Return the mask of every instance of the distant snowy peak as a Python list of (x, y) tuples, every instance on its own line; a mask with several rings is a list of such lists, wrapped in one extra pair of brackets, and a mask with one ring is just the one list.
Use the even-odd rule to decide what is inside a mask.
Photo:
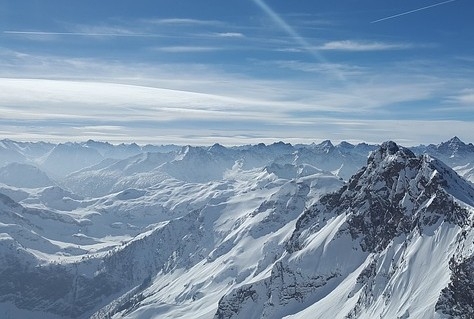
[(463, 162), (466, 160), (471, 160), (474, 156), (474, 145), (471, 143), (466, 143), (456, 136), (444, 142), (437, 144), (421, 145), (410, 148), (418, 154), (427, 153), (439, 158), (447, 162), (448, 165), (454, 162)]
[(343, 150), (349, 151), (354, 149), (355, 147), (356, 146), (348, 142), (344, 141), (343, 141), (339, 143), (336, 147)]
[(34, 166), (26, 164), (18, 163), (12, 163), (0, 168), (0, 183), (3, 183), (7, 185), (22, 188), (34, 188), (51, 186), (55, 184), (46, 174), (38, 168)]
[(456, 136), (446, 142), (441, 143), (436, 147), (438, 151), (446, 155), (448, 155), (448, 154), (452, 156), (461, 155), (468, 153), (474, 154), (474, 145), (471, 143), (467, 144), (462, 141), (457, 137)]
[(41, 168), (53, 176), (58, 177), (62, 177), (86, 167), (99, 163), (103, 158), (97, 150), (91, 148), (85, 147), (78, 143), (65, 143), (63, 144), (58, 144), (49, 152), (38, 161)]
[(366, 156), (373, 150), (377, 149), (378, 145), (371, 145), (366, 143), (352, 144), (346, 141), (341, 141), (339, 144), (335, 145), (329, 140), (325, 140), (318, 144), (304, 145), (300, 145), (299, 149), (303, 148), (307, 148), (312, 150), (317, 153), (324, 154), (324, 153), (328, 154), (334, 152), (341, 154), (356, 154)]
[(8, 164), (14, 162), (24, 162), (27, 160), (25, 156), (15, 149), (10, 147), (12, 145), (9, 145), (8, 141), (2, 140), (4, 141), (0, 141), (0, 167)]
[(142, 153), (143, 151), (141, 147), (135, 143), (129, 144), (124, 144), (124, 143), (117, 145), (113, 145), (107, 142), (99, 142), (91, 140), (81, 144), (85, 147), (88, 147), (94, 149), (100, 153), (104, 158), (123, 159)]
[(0, 140), (0, 147), (1, 153), (7, 152), (19, 154), (23, 159), (27, 159), (32, 160), (45, 154), (52, 149), (55, 145), (51, 143), (41, 142), (19, 142), (7, 139), (3, 139), (5, 140)]
[(113, 148), (113, 145), (107, 142), (103, 142), (95, 141), (90, 139), (90, 140), (87, 141), (83, 143), (81, 143), (83, 146), (88, 147), (99, 149), (108, 149)]
[(228, 148), (218, 143), (216, 143), (209, 147), (209, 152), (214, 153), (224, 153), (228, 151)]
[(186, 145), (181, 148), (177, 153), (175, 160), (190, 160), (195, 159), (192, 157), (200, 157), (205, 156), (209, 153), (206, 150), (200, 147), (193, 146), (189, 145)]
[(112, 159), (106, 159), (98, 164), (92, 166), (73, 173), (69, 175), (63, 180), (63, 184), (76, 193), (89, 197), (97, 197), (102, 196), (134, 186), (133, 181), (139, 182), (142, 176), (144, 177), (147, 185), (153, 184), (155, 180), (151, 177), (156, 175), (156, 169), (175, 158), (175, 153), (151, 153), (145, 152), (122, 160)]
[(281, 141), (271, 144), (267, 145), (263, 143), (261, 143), (254, 145), (249, 146), (246, 150), (252, 152), (256, 154), (262, 154), (273, 155), (273, 156), (277, 155), (281, 155), (287, 153), (291, 153), (296, 149), (289, 143), (285, 143)]
[(79, 143), (61, 143), (56, 145), (46, 153), (40, 157), (34, 159), (40, 167), (52, 176), (62, 178), (70, 174), (98, 164), (104, 160), (109, 159), (122, 160), (130, 158), (135, 156), (152, 152), (165, 154), (168, 153), (168, 149), (175, 149), (178, 147), (172, 146), (168, 146), (162, 147), (149, 145), (141, 147), (135, 143), (129, 144), (121, 144), (115, 145), (105, 142), (100, 142), (89, 140), (87, 142)]
[(429, 154), (434, 157), (439, 159), (452, 168), (464, 178), (474, 184), (474, 145), (471, 143), (464, 143), (462, 140), (455, 136), (449, 140), (436, 145), (432, 144), (427, 146), (421, 145), (411, 149), (418, 154)]
[(328, 153), (334, 149), (334, 147), (333, 143), (329, 140), (326, 140), (322, 142), (314, 147), (316, 148), (327, 153)]

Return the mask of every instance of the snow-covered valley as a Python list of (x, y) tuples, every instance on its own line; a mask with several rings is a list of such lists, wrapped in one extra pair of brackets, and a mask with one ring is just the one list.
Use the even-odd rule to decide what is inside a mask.
[(0, 313), (6, 318), (384, 318), (472, 318), (474, 314), (474, 230), (474, 146), (455, 138), (443, 143), (406, 149), (391, 142), (377, 145), (322, 142), (309, 145), (293, 145), (282, 143), (227, 147), (216, 144), (210, 147), (114, 145), (94, 141), (61, 144), (0, 141)]

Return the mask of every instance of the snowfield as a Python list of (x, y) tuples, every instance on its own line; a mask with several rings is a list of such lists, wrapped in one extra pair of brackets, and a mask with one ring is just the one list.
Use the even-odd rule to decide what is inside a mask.
[(406, 149), (391, 142), (375, 145), (324, 142), (320, 144), (294, 145), (282, 143), (227, 147), (216, 144), (210, 147), (114, 145), (93, 141), (61, 144), (0, 141), (0, 312), (3, 318), (388, 318), (472, 318), (474, 314), (474, 194), (473, 181), (474, 146), (455, 138), (443, 143)]

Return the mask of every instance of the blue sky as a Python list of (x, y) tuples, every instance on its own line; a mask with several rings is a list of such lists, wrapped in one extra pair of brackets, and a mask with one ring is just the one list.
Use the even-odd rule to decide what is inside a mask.
[(198, 144), (208, 145), (217, 142), (227, 145), (279, 141), (298, 143), (324, 140), (380, 142), (391, 139), (406, 145), (441, 142), (455, 135), (468, 142), (474, 142), (474, 5), (472, 1), (345, 0), (341, 1), (287, 0), (172, 0), (122, 1), (0, 0), (0, 137), (20, 140), (79, 141), (90, 139), (118, 142)]

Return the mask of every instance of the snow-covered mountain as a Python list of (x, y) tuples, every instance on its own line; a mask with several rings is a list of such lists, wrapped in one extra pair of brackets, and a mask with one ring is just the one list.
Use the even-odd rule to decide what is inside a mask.
[[(470, 267), (473, 251), (472, 222), (474, 210), (474, 189), (443, 163), (426, 155), (418, 158), (409, 150), (390, 142), (384, 144), (368, 158), (367, 166), (354, 175), (348, 183), (338, 191), (324, 196), (300, 216), (289, 239), (285, 241), (286, 252), (274, 265), (268, 277), (235, 289), (221, 299), (215, 318), (375, 318), (446, 318), (450, 315), (466, 318), (472, 318), (472, 300), (458, 293), (461, 285), (465, 288), (472, 288), (472, 274), (465, 274), (455, 268)], [(466, 278), (459, 284), (459, 271)], [(458, 304), (459, 310), (451, 309)]]
[[(144, 189), (129, 189), (94, 199), (84, 200), (58, 188), (31, 195), (20, 204), (5, 196), (1, 223), (5, 225), (1, 253), (8, 266), (1, 276), (0, 292), (2, 300), (23, 309), (28, 309), (32, 318), (42, 313), (52, 313), (65, 318), (87, 317), (104, 306), (97, 316), (119, 312), (150, 285), (158, 274), (173, 276), (195, 266), (209, 268), (205, 270), (210, 276), (216, 276), (215, 265), (222, 262), (220, 279), (214, 283), (225, 293), (225, 282), (232, 279), (237, 271), (243, 271), (242, 280), (251, 274), (246, 267), (251, 264), (262, 273), (282, 250), (282, 246), (275, 251), (270, 245), (267, 259), (262, 261), (257, 257), (261, 244), (269, 245), (276, 231), (281, 237), (309, 202), (316, 200), (322, 194), (340, 187), (343, 182), (333, 175), (316, 170), (299, 170), (298, 178), (282, 179), (265, 168), (243, 170), (237, 165), (221, 180), (203, 183), (190, 183), (169, 177), (158, 185)], [(241, 253), (239, 266), (221, 261), (237, 251), (243, 251), (254, 236), (257, 244), (246, 254)], [(61, 294), (47, 294), (46, 290), (53, 289), (52, 285), (61, 285)], [(27, 283), (16, 283), (21, 276), (32, 279)], [(216, 295), (207, 301), (217, 306)], [(59, 203), (68, 204), (69, 209), (58, 207)], [(294, 168), (289, 168), (285, 176), (290, 176)], [(193, 298), (189, 296), (182, 299), (187, 302)], [(45, 210), (46, 206), (57, 208)]]
[(56, 144), (40, 142), (19, 142), (5, 139), (0, 141), (0, 167), (13, 163), (19, 163), (32, 165), (38, 167), (50, 176), (60, 180), (69, 174), (74, 172), (99, 163), (104, 160), (111, 159), (122, 160), (140, 154), (147, 152), (160, 153), (177, 151), (180, 147), (173, 145), (158, 146), (150, 145), (140, 146), (134, 143), (114, 145), (106, 142), (99, 142), (91, 140), (81, 143), (64, 143)]
[[(466, 144), (455, 138), (445, 143), (408, 149), (387, 141), (379, 147), (365, 144), (354, 145), (344, 142), (334, 146), (330, 141), (308, 145), (294, 145), (282, 143), (227, 147), (216, 144), (210, 147), (193, 147), (118, 145), (91, 141), (53, 145), (4, 141), (0, 145), (6, 149), (5, 166), (0, 171), (21, 177), (31, 176), (30, 182), (45, 182), (29, 185), (0, 181), (0, 247), (0, 313), (6, 318), (389, 318), (472, 318), (474, 314), (474, 234), (473, 230), (474, 192), (472, 185), (449, 167), (459, 168), (474, 151)], [(448, 166), (440, 160), (443, 155), (453, 159)], [(54, 158), (61, 171), (54, 173)]]
[(31, 161), (44, 155), (53, 148), (54, 148), (54, 144), (41, 142), (18, 142), (6, 139), (0, 141), (0, 166), (6, 165), (10, 163), (25, 163)]
[(210, 147), (200, 147), (186, 146), (174, 152), (160, 153), (142, 153), (125, 159), (107, 160), (73, 173), (62, 180), (63, 185), (75, 192), (84, 196), (101, 196), (130, 188), (144, 188), (159, 184), (166, 178), (172, 178), (189, 183), (204, 183), (223, 179), (226, 173), (236, 165), (245, 170), (279, 165), (286, 168), (292, 177), (296, 177), (296, 168), (308, 165), (343, 178), (351, 175), (364, 164), (368, 150), (360, 152), (356, 145), (341, 152), (336, 146), (328, 149), (322, 147), (326, 142), (319, 145), (302, 146), (296, 147), (281, 142), (269, 145), (260, 144), (243, 148), (227, 148), (217, 144)]
[(457, 137), (452, 137), (454, 138), (436, 145), (431, 144), (427, 146), (419, 146), (414, 148), (414, 152), (429, 154), (439, 159), (454, 169), (460, 175), (466, 179), (474, 183), (474, 145), (471, 143), (466, 144)]
[(7, 164), (5, 167), (0, 167), (0, 183), (21, 188), (34, 188), (51, 186), (55, 184), (46, 174), (38, 168), (32, 165), (15, 162)]

